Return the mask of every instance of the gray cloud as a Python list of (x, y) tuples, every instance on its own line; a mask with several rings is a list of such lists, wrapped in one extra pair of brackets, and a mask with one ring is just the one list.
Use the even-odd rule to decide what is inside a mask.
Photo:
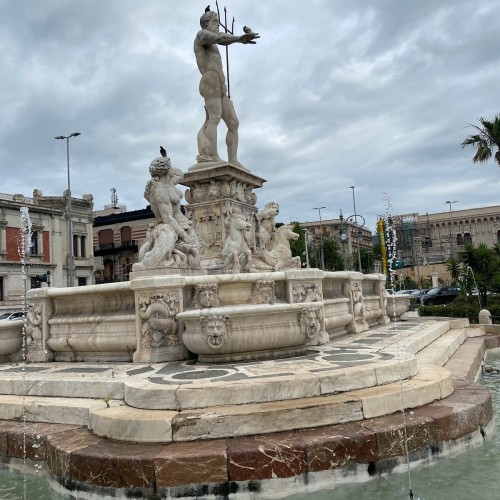
[[(384, 192), (390, 196), (394, 213), (446, 211), (446, 199), (457, 199), (456, 209), (499, 203), (500, 171), (494, 164), (472, 165), (473, 150), (461, 150), (460, 143), (472, 130), (466, 127), (480, 116), (492, 117), (497, 113), (500, 52), (496, 26), (500, 5), (493, 0), (480, 0), (472, 5), (464, 0), (403, 2), (395, 0), (341, 2), (337, 0), (251, 2), (236, 0), (225, 3), (239, 33), (245, 23), (262, 35), (256, 46), (230, 46), (231, 90), (240, 121), (240, 160), (256, 174), (269, 180), (258, 193), (259, 206), (272, 199), (280, 202), (282, 221), (317, 219), (316, 206), (327, 206), (322, 214), (326, 219), (353, 212), (351, 185), (355, 185), (357, 210), (374, 230), (376, 216), (384, 212)], [(110, 202), (110, 188), (117, 188), (119, 200), (130, 210), (144, 208), (143, 190), (150, 162), (163, 144), (177, 167), (187, 170), (196, 160), (196, 134), (204, 119), (192, 44), (206, 2), (197, 1), (72, 0), (0, 1), (1, 92), (0, 163), (3, 174), (1, 192), (31, 194), (35, 187), (50, 195), (62, 194), (66, 186), (65, 147), (52, 137), (77, 131), (83, 135), (71, 141), (72, 191), (77, 196), (92, 192), (97, 209)], [(221, 125), (221, 152), (224, 133)]]

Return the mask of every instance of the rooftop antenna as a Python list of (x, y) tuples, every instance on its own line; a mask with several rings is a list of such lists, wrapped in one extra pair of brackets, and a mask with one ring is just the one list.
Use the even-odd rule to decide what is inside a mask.
[(111, 203), (114, 209), (115, 208), (116, 210), (118, 202), (118, 198), (115, 187), (111, 188)]

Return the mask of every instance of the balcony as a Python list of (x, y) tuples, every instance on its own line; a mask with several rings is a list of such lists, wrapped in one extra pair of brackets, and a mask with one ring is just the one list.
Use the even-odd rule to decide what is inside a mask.
[(132, 252), (138, 252), (138, 240), (131, 240), (129, 241), (124, 241), (119, 244), (112, 243), (100, 244), (96, 247), (94, 247), (94, 255), (97, 256), (115, 255), (125, 251)]

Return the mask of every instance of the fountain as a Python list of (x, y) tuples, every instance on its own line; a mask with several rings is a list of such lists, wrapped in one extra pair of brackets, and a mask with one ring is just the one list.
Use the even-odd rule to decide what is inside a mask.
[[(17, 367), (0, 368), (0, 413), (10, 437), (21, 431), (29, 443), (42, 441), (42, 454), (30, 456), (45, 461), (55, 481), (76, 495), (78, 491), (110, 494), (116, 490), (131, 496), (216, 496), (295, 487), (299, 480), (309, 487), (331, 479), (331, 471), (364, 477), (380, 470), (397, 469), (403, 459), (421, 460), (440, 444), (481, 432), (488, 436), (491, 417), (489, 394), (472, 384), (458, 392), (453, 378), (470, 378), (484, 344), (460, 352), (469, 335), (466, 320), (390, 323), (384, 275), (300, 269), (300, 260), (291, 256), (289, 241), (297, 236), (289, 226), (275, 227), (278, 204), (272, 201), (259, 211), (255, 191), (265, 183), (237, 159), (237, 119), (220, 72), (204, 71), (206, 59), (220, 64), (216, 43), (252, 43), (259, 36), (247, 28), (245, 34), (218, 33), (218, 15), (207, 10), (201, 20), (202, 30), (196, 35), (195, 52), (201, 75), (200, 91), (205, 100), (206, 119), (198, 135), (198, 162), (184, 172), (173, 166), (165, 148), (150, 164), (145, 196), (155, 214), (127, 283), (29, 290), (26, 326), (28, 368), (22, 388)], [(221, 160), (216, 148), (217, 124), (221, 117), (228, 125), (228, 161)], [(404, 418), (405, 446), (393, 446), (392, 434), (401, 432), (401, 417), (394, 414), (410, 407), (418, 410)], [(14, 424), (23, 410), (36, 429), (29, 435)], [(468, 390), (476, 393), (475, 403), (466, 408), (460, 405)], [(457, 352), (463, 359), (455, 368), (447, 367)], [(464, 418), (459, 431), (452, 429), (458, 415)], [(180, 203), (184, 194), (187, 203), (184, 214)]]

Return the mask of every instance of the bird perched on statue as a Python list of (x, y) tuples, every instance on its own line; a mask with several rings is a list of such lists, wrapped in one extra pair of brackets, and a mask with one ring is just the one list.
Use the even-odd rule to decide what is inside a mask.
[(162, 157), (166, 157), (167, 156), (167, 152), (163, 146), (160, 146), (160, 153)]
[(209, 5), (205, 8), (205, 12), (211, 11), (210, 10), (210, 5)]
[(244, 33), (249, 34), (253, 33), (252, 29), (246, 26), (244, 26), (243, 29)]

